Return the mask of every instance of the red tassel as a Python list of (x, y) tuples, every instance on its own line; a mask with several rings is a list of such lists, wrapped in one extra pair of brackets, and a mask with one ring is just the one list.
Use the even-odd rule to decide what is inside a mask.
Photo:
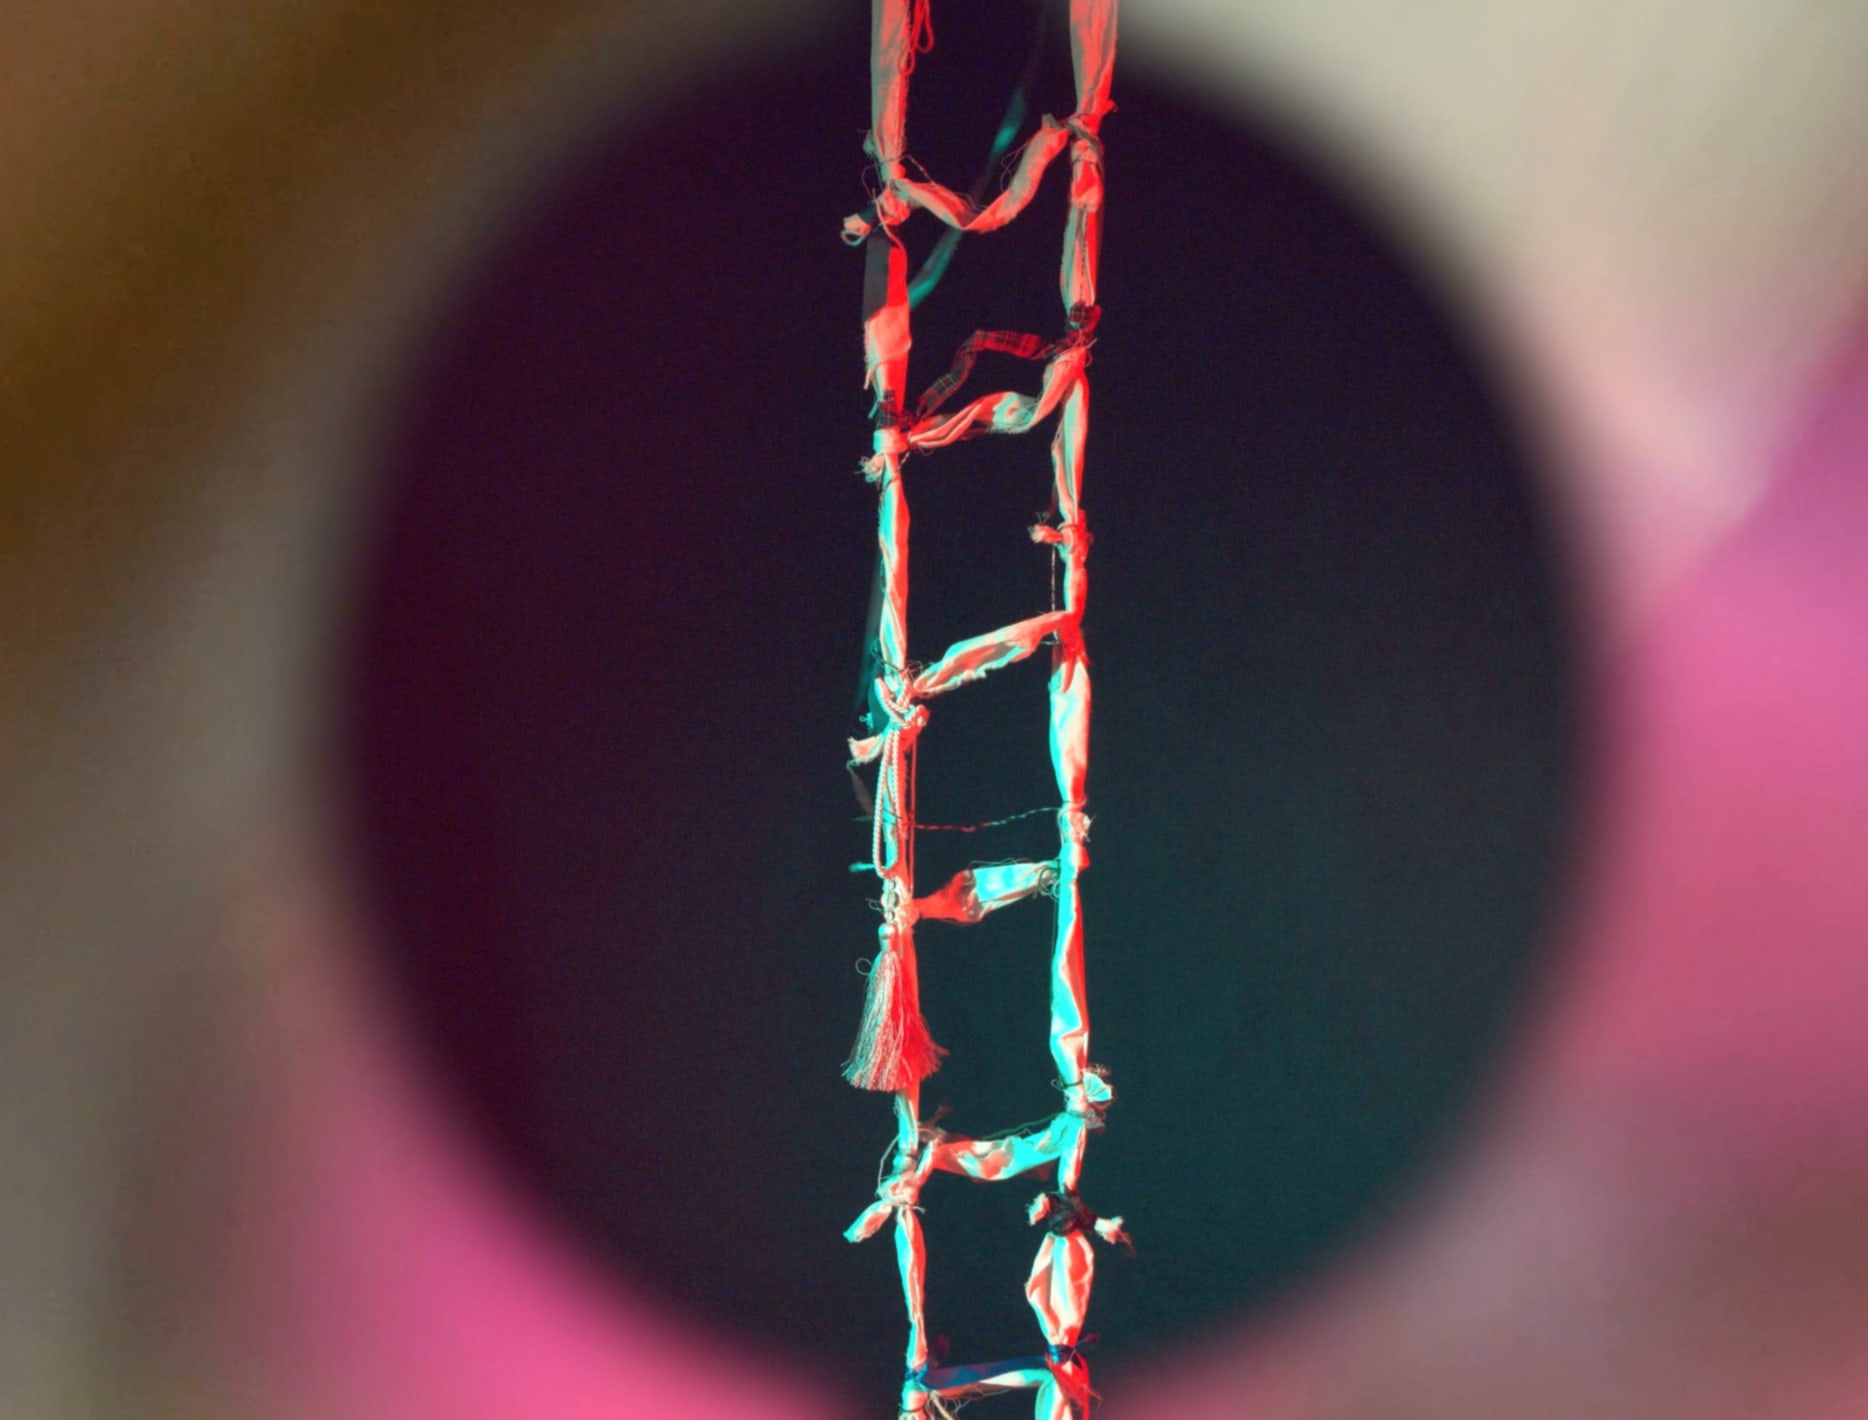
[(860, 1089), (894, 1092), (909, 1088), (934, 1073), (946, 1051), (932, 1040), (919, 1006), (917, 978), (911, 945), (905, 945), (893, 933), (885, 933), (885, 944), (869, 974), (864, 1013), (852, 1055), (844, 1067), (845, 1078)]

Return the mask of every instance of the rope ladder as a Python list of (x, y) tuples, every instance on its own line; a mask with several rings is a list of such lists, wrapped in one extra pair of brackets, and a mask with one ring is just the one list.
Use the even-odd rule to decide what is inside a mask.
[[(865, 249), (865, 383), (876, 401), (873, 450), (862, 469), (878, 490), (879, 608), (873, 645), (875, 734), (850, 741), (851, 764), (876, 766), (870, 866), (881, 881), (879, 947), (869, 974), (863, 1021), (845, 1075), (857, 1087), (892, 1093), (896, 1123), (894, 1147), (872, 1202), (845, 1233), (855, 1243), (893, 1225), (908, 1326), (901, 1417), (944, 1416), (968, 1397), (1014, 1389), (1034, 1390), (1036, 1420), (1083, 1420), (1091, 1400), (1088, 1365), (1079, 1350), (1094, 1274), (1093, 1240), (1126, 1244), (1121, 1218), (1099, 1218), (1077, 1196), (1086, 1144), (1114, 1097), (1102, 1071), (1090, 1061), (1079, 878), (1089, 864), (1086, 784), (1092, 685), (1081, 630), (1091, 540), (1079, 498), (1090, 403), (1087, 367), (1098, 312), (1096, 283), (1103, 197), (1101, 122), (1108, 110), (1116, 31), (1115, 0), (1069, 0), (1076, 111), (1062, 121), (1047, 115), (1016, 157), (1003, 190), (986, 205), (905, 171), (907, 98), (916, 58), (932, 46), (928, 0), (873, 0), (871, 60), (872, 127), (865, 145), (878, 176), (874, 204), (844, 223), (844, 239)], [(907, 658), (909, 511), (903, 460), (982, 433), (1026, 433), (1055, 414), (1052, 459), (1057, 519), (1029, 529), (1063, 566), (1063, 606), (954, 643), (932, 664), (916, 667)], [(967, 924), (1030, 897), (1055, 901), (1048, 1040), (1062, 1097), (1060, 1110), (1044, 1125), (996, 1137), (958, 1138), (921, 1122), (919, 1091), (945, 1052), (932, 1040), (920, 1011), (914, 927), (919, 920)], [(970, 867), (928, 896), (915, 895), (915, 745), (930, 716), (926, 702), (1028, 657), (1050, 645), (1049, 748), (1060, 802), (1056, 859)], [(979, 332), (911, 409), (906, 399), (911, 299), (907, 255), (896, 229), (920, 208), (957, 233), (986, 233), (1008, 224), (1030, 203), (1048, 167), (1068, 151), (1070, 188), (1059, 281), (1067, 332), (1053, 343), (1011, 332)], [(1056, 1165), (1055, 1183), (1030, 1206), (1030, 1221), (1045, 1228), (1024, 1289), (1046, 1344), (1042, 1354), (989, 1364), (931, 1365), (924, 1307), (925, 1248), (918, 1214), (921, 1190), (935, 1170), (989, 1182), (1017, 1178)], [(1038, 394), (997, 391), (945, 409), (982, 349), (1044, 361)]]

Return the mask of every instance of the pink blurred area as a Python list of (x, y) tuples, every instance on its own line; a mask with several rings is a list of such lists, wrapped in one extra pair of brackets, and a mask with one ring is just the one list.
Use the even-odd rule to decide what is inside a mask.
[[(763, 1417), (803, 1420), (849, 1413), (835, 1398), (834, 1378), (808, 1377), (775, 1359), (691, 1330), (647, 1299), (587, 1272), (569, 1244), (518, 1200), (464, 1139), (378, 1011), (376, 995), (348, 974), (365, 932), (336, 908), (343, 894), (299, 865), (276, 884), (279, 960), (268, 1016), (254, 1023), (266, 1128), (250, 1150), (248, 1243), (236, 1264), (227, 1334), (246, 1412), (275, 1416), (491, 1420), (495, 1417)], [(817, 1279), (800, 1278), (800, 1305), (806, 1305)], [(694, 1227), (731, 1226), (727, 1220), (696, 1217)]]
[(1605, 686), (1609, 736), (1603, 774), (1609, 792), (1593, 907), (1582, 925), (1590, 956), (1559, 1033), (1562, 1075), (1580, 1084), (1636, 1088), (1662, 1098), (1698, 1099), (1755, 1153), (1796, 1155), (1829, 1139), (1836, 1148), (1868, 1149), (1868, 1133), (1835, 1127), (1868, 1116), (1868, 738), (1868, 561), (1861, 555), (1868, 514), (1868, 347), (1859, 342), (1838, 361), (1782, 455), (1767, 494), (1742, 526), (1708, 556), (1633, 643), (1620, 650)]

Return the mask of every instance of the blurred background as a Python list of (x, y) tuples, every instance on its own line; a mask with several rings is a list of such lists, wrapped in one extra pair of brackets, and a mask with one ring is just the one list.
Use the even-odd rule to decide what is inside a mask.
[[(0, 1410), (23, 1416), (858, 1415), (890, 1403), (901, 1331), (892, 1257), (836, 1237), (867, 1197), (888, 1111), (837, 1079), (862, 992), (864, 826), (839, 762), (858, 678), (871, 531), (854, 262), (835, 226), (861, 203), (865, 5), (137, 6), (101, 1), (24, 22), (4, 85), (6, 512), (0, 519), (0, 836)], [(1096, 532), (1091, 1006), (1121, 1100), (1090, 1155), (1088, 1201), (1131, 1219), (1140, 1255), (1105, 1260), (1092, 1317), (1098, 1385), (1119, 1415), (1853, 1416), (1868, 1410), (1868, 887), (1863, 428), (1860, 21), (1846, 5), (1362, 7), (1164, 2), (1124, 14), (1087, 503)], [(1048, 565), (1022, 534), (1047, 499), (1043, 445), (1006, 439), (915, 463), (915, 653), (1048, 604)], [(963, 1131), (1009, 1126), (1048, 1108), (1040, 920), (1014, 912), (923, 943), (929, 1018), (953, 1056), (928, 1089)], [(970, 183), (1021, 72), (1037, 112), (1069, 104), (1056, 5), (941, 7), (911, 103), (911, 151), (947, 182)], [(933, 1322), (962, 1358), (1026, 1350), (1024, 1193), (945, 1181), (928, 1194)], [(923, 757), (922, 816), (965, 825), (1049, 804), (1036, 673), (1010, 672), (941, 705)], [(1054, 333), (1055, 191), (1003, 235), (969, 242), (917, 320), (917, 383), (976, 325)], [(928, 845), (924, 874), (1041, 850), (1040, 818)]]
[[(893, 1131), (892, 1108), (841, 1081), (873, 940), (868, 824), (839, 764), (853, 722), (873, 550), (874, 491), (853, 471), (868, 410), (853, 367), (860, 256), (833, 239), (839, 212), (864, 200), (848, 148), (867, 111), (867, 6), (854, 6), (817, 45), (725, 75), (597, 147), (536, 216), (518, 224), (420, 358), (376, 476), (386, 491), (348, 652), (351, 852), (391, 951), (396, 1007), (521, 1187), (577, 1230), (578, 1241), (697, 1314), (822, 1363), (886, 1397), (900, 1368), (900, 1292), (891, 1248), (852, 1254), (841, 1236)], [(1276, 1295), (1377, 1223), (1478, 1099), (1534, 982), (1566, 870), (1580, 767), (1571, 599), (1520, 431), (1454, 315), (1392, 242), (1284, 154), (1137, 69), (1124, 83), (1105, 269), (1111, 307), (1097, 344), (1094, 462), (1097, 854), (1091, 901), (1096, 1047), (1123, 1099), (1096, 1151), (1092, 1195), (1143, 1229), (1143, 1259), (1105, 1268), (1097, 1291), (1098, 1383), (1113, 1397), (1126, 1366)], [(1051, 497), (1048, 440), (978, 440), (915, 468), (910, 654), (932, 661), (949, 642), (1051, 606), (1051, 557), (1025, 534)], [(949, 1058), (925, 1099), (972, 1136), (1050, 1114), (1049, 912), (1028, 909), (924, 934), (924, 1002)], [(1065, 7), (1031, 5), (1015, 40), (1006, 7), (944, 15), (910, 101), (917, 153), (936, 172), (977, 171), (1036, 43), (1033, 111), (1068, 112), (1073, 97)], [(957, 828), (1055, 806), (1041, 657), (943, 701), (922, 753), (918, 816)], [(1025, 1354), (1036, 1334), (1024, 1297), (1027, 1189), (941, 1180), (928, 1193), (933, 1317), (960, 1359)], [(918, 313), (919, 383), (931, 381), (974, 325), (1061, 332), (1055, 272), (1065, 209), (1063, 183), (1003, 235), (970, 243)], [(971, 862), (1055, 855), (1051, 813), (969, 833), (931, 832), (917, 857), (928, 891)], [(643, 210), (639, 193), (680, 193), (721, 129), (762, 133), (763, 169)], [(988, 354), (973, 388), (1031, 385), (1035, 366)]]

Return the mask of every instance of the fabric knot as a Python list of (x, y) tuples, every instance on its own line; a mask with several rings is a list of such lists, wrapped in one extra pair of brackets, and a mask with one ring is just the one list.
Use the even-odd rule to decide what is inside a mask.
[(918, 1210), (919, 1193), (933, 1165), (935, 1154), (933, 1148), (919, 1146), (905, 1151), (898, 1147), (888, 1171), (877, 1183), (875, 1199), (843, 1234), (852, 1243), (867, 1240), (881, 1230), (891, 1218), (898, 1220), (903, 1210)]
[(891, 686), (886, 678), (877, 678), (878, 701), (890, 719), (890, 730), (902, 736), (913, 737), (928, 723), (929, 713), (925, 706), (913, 700), (905, 688), (898, 692)]
[(1080, 809), (1064, 808), (1059, 811), (1058, 818), (1060, 838), (1067, 843), (1075, 845), (1086, 844), (1089, 838), (1092, 821), (1092, 816)]
[(1083, 366), (1090, 364), (1095, 329), (1100, 320), (1100, 306), (1093, 303), (1080, 302), (1072, 305), (1067, 313), (1067, 333), (1051, 347), (1053, 352), (1059, 353), (1074, 351)]
[[(876, 204), (878, 224), (886, 228), (892, 228), (903, 223), (910, 216), (911, 209), (907, 201), (891, 185), (886, 187), (877, 195)], [(899, 163), (894, 165), (896, 179), (900, 181), (903, 177)], [(891, 240), (900, 241), (890, 232)]]
[(1091, 1128), (1101, 1127), (1105, 1115), (1115, 1096), (1105, 1077), (1096, 1066), (1088, 1067), (1080, 1080), (1061, 1087), (1065, 1097), (1065, 1108), (1069, 1114), (1085, 1120)]
[(877, 404), (872, 412), (875, 423), (872, 446), (875, 451), (859, 465), (869, 482), (880, 483), (888, 471), (891, 456), (898, 459), (910, 450), (903, 427), (907, 421), (897, 402), (886, 403), (878, 396)]
[(1098, 1220), (1096, 1215), (1088, 1209), (1074, 1191), (1053, 1191), (1040, 1195), (1034, 1202), (1028, 1216), (1032, 1226), (1043, 1222), (1053, 1234), (1064, 1236), (1074, 1233), (1093, 1231)]
[(1084, 522), (1080, 518), (1054, 526), (1042, 524), (1034, 525), (1030, 530), (1030, 536), (1035, 543), (1061, 546), (1071, 555), (1079, 555), (1087, 551), (1095, 540)]
[(898, 1208), (913, 1208), (918, 1206), (919, 1182), (912, 1174), (893, 1176), (878, 1189), (878, 1198)]
[(928, 1170), (924, 1165), (931, 1162), (928, 1150), (918, 1148), (912, 1151), (898, 1150), (893, 1159), (889, 1173), (879, 1181), (875, 1195), (879, 1201), (896, 1208), (914, 1208), (918, 1206), (919, 1194)]
[(1095, 1237), (1133, 1253), (1133, 1245), (1120, 1217), (1103, 1218), (1086, 1207), (1074, 1190), (1048, 1192), (1038, 1196), (1028, 1210), (1028, 1220), (1031, 1225), (1045, 1224), (1049, 1232), (1060, 1237), (1082, 1234)]
[(1100, 165), (1103, 157), (1103, 146), (1098, 127), (1101, 115), (1096, 115), (1094, 119), (1082, 114), (1075, 114), (1064, 120), (1064, 127), (1073, 135), (1072, 152), (1073, 159), (1094, 161)]

